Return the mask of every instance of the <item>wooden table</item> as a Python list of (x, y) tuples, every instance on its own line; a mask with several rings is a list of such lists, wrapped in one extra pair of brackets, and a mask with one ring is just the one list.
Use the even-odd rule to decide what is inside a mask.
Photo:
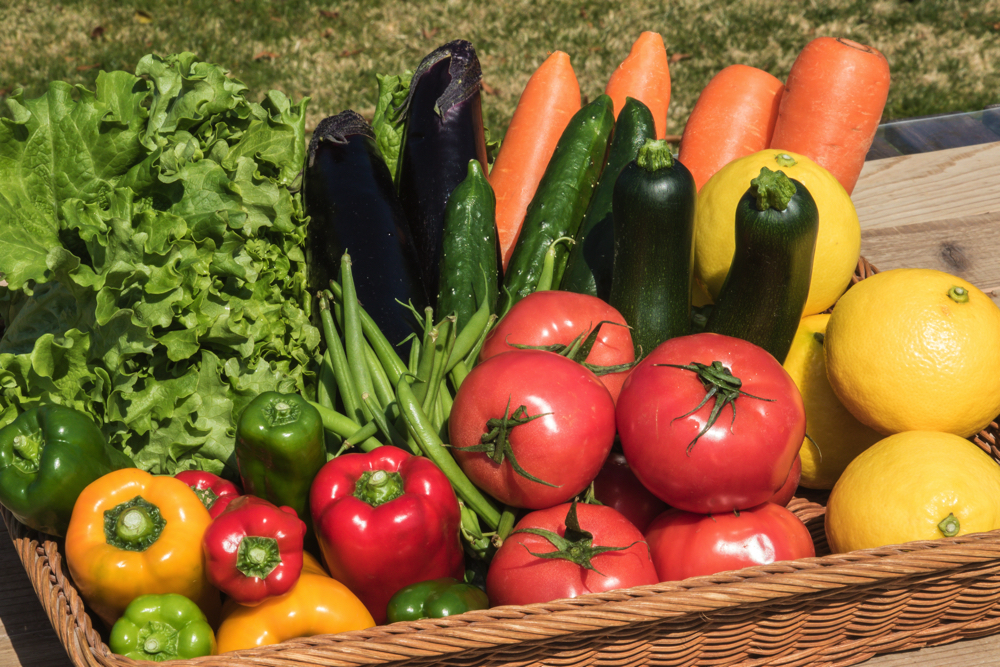
[[(1000, 108), (977, 113), (914, 120), (882, 126), (853, 195), (862, 226), (862, 254), (881, 270), (904, 267), (936, 268), (965, 278), (1000, 302)], [(4, 526), (0, 521), (0, 666), (47, 667), (68, 667), (70, 663), (25, 574)], [(1000, 648), (1000, 635), (912, 652), (877, 657), (863, 664), (868, 667), (997, 665)]]

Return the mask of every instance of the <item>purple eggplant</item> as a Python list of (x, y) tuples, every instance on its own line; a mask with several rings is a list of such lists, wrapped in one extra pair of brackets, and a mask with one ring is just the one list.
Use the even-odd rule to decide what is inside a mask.
[(374, 132), (368, 122), (356, 112), (348, 110), (319, 122), (310, 144), (304, 182), (305, 211), (310, 217), (306, 243), (309, 287), (313, 291), (329, 287), (329, 279), (339, 279), (340, 261), (345, 250), (351, 254), (353, 275), (359, 300), (391, 343), (398, 343), (413, 332), (409, 311), (397, 302), (412, 302), (419, 313), (428, 305), (427, 292), (422, 281), (405, 214), (395, 191), (391, 175), (376, 145)]
[[(440, 47), (423, 59), (412, 78), (408, 94), (402, 107), (405, 118), (405, 128), (400, 152), (397, 183), (399, 197), (407, 216), (417, 252), (424, 285), (433, 286), (439, 284), (439, 267), (445, 210), (449, 194), (466, 178), (469, 160), (477, 159), (488, 174), (486, 146), (481, 109), (481, 68), (472, 43), (457, 39)], [(437, 295), (430, 289), (431, 304)]]

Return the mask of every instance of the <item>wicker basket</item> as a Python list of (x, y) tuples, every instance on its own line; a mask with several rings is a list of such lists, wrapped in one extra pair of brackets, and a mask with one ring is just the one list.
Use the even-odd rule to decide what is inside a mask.
[[(818, 557), (656, 585), (582, 596), (571, 600), (472, 612), (444, 619), (394, 624), (361, 631), (304, 638), (278, 645), (173, 663), (178, 665), (283, 667), (380, 665), (551, 666), (606, 665), (787, 665), (852, 665), (877, 655), (1000, 633), (1000, 531), (829, 556), (824, 533), (824, 492), (806, 498), (795, 497), (788, 507), (808, 525), (816, 543)], [(71, 660), (77, 665), (136, 665), (134, 661), (112, 654), (91, 621), (61, 559), (62, 544), (23, 526), (3, 509), (4, 520), (36, 592)], [(994, 423), (972, 440), (999, 461), (998, 424)], [(875, 270), (862, 259), (855, 280), (870, 276)]]

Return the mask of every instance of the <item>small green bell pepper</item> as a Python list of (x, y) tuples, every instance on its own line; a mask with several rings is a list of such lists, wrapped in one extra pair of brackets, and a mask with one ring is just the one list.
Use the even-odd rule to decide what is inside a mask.
[(240, 416), (236, 430), (235, 454), (244, 492), (265, 499), (278, 506), (292, 507), (301, 519), (311, 526), (311, 516), (309, 510), (309, 491), (314, 477), (327, 461), (322, 420), (318, 410), (299, 395), (265, 391), (249, 403)]
[(58, 405), (41, 405), (23, 412), (12, 422), (0, 430), (0, 502), (22, 523), (36, 530), (58, 536), (65, 536), (76, 499), (87, 485), (113, 470), (135, 466), (129, 458), (109, 445), (98, 426), (86, 415), (74, 409)]
[(393, 595), (387, 606), (388, 622), (411, 621), (426, 618), (441, 618), (473, 610), (488, 608), (489, 604), (486, 593), (476, 586), (462, 582), (450, 577), (446, 577), (413, 584), (405, 587)]
[(129, 604), (122, 617), (115, 622), (109, 638), (109, 646), (113, 652), (137, 660), (160, 661), (191, 658), (216, 654), (215, 634), (205, 615), (193, 601), (179, 594), (151, 594), (138, 597)]

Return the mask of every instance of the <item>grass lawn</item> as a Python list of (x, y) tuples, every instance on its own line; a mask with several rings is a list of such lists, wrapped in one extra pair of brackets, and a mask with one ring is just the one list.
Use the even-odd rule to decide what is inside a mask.
[(571, 58), (585, 98), (595, 98), (640, 31), (660, 32), (672, 57), (672, 98), (667, 133), (679, 134), (701, 89), (717, 71), (735, 62), (759, 67), (784, 80), (798, 51), (816, 35), (842, 36), (874, 46), (887, 56), (894, 76), (884, 119), (983, 109), (986, 104), (1000, 103), (1000, 0), (675, 0), (668, 2), (577, 0), (494, 0), (490, 2), (374, 0), (315, 1), (301, 0), (135, 0), (95, 1), (7, 0), (0, 9), (0, 97), (22, 86), (29, 98), (43, 93), (49, 80), (59, 79), (92, 87), (99, 69), (133, 69), (142, 54), (190, 51), (228, 67), (234, 76), (249, 85), (256, 100), (268, 88), (278, 88), (293, 98), (312, 97), (307, 125), (310, 130), (323, 117), (351, 107), (369, 118), (375, 109), (376, 74), (415, 68), (421, 58), (439, 45), (456, 38), (470, 39), (476, 47), (484, 70), (486, 123), (498, 135), (506, 128), (526, 79), (552, 50), (564, 50)]

